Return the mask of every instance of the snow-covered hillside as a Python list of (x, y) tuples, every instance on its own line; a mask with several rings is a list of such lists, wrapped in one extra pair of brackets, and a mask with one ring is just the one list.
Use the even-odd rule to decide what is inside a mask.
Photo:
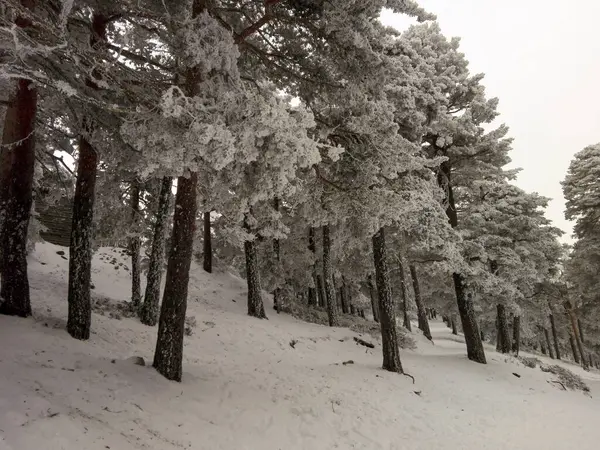
[[(197, 324), (185, 344), (184, 379), (181, 384), (167, 381), (150, 368), (157, 330), (141, 325), (136, 319), (124, 317), (114, 305), (129, 299), (129, 274), (126, 257), (118, 250), (103, 248), (94, 256), (93, 294), (99, 301), (94, 315), (90, 342), (75, 341), (65, 332), (68, 256), (64, 249), (41, 243), (29, 260), (34, 318), (24, 320), (0, 315), (0, 449), (26, 450), (171, 449), (291, 450), (296, 449), (495, 449), (594, 450), (600, 447), (600, 375), (565, 364), (585, 379), (591, 389), (591, 397), (580, 392), (562, 390), (551, 375), (527, 367), (488, 348), (488, 365), (480, 365), (467, 361), (463, 343), (440, 323), (433, 322), (435, 346), (417, 336), (418, 349), (401, 353), (404, 367), (417, 381), (381, 370), (380, 346), (371, 351), (355, 344), (352, 331), (307, 324), (269, 310), (268, 322), (246, 317), (244, 281), (229, 274), (208, 275), (194, 264), (191, 275), (188, 316), (195, 316)], [(142, 355), (147, 367), (137, 365), (127, 358)]]

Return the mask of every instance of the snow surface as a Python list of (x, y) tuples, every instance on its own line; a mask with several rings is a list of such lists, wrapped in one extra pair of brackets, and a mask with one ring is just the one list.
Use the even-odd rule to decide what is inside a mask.
[[(419, 348), (401, 352), (404, 367), (416, 380), (381, 370), (380, 346), (368, 351), (353, 342), (354, 332), (304, 323), (268, 310), (269, 320), (262, 321), (245, 316), (245, 281), (229, 274), (205, 274), (197, 264), (192, 267), (188, 314), (197, 318), (193, 336), (186, 337), (183, 383), (168, 382), (151, 368), (136, 365), (126, 359), (140, 355), (151, 364), (157, 330), (130, 318), (117, 319), (94, 313), (91, 339), (87, 343), (74, 340), (65, 332), (68, 256), (55, 253), (66, 249), (40, 243), (30, 259), (30, 278), (34, 317), (28, 320), (0, 316), (0, 450), (193, 449), (269, 450), (368, 449), (496, 449), (593, 450), (600, 448), (600, 375), (562, 362), (585, 379), (591, 389), (591, 397), (580, 392), (564, 391), (550, 381), (554, 376), (525, 366), (488, 348), (488, 365), (480, 365), (467, 361), (461, 337), (451, 335), (441, 322), (432, 322), (435, 346), (415, 334)], [(116, 302), (130, 299), (128, 260), (118, 250), (103, 248), (95, 254), (93, 268), (94, 295)], [(355, 364), (341, 365), (351, 359)]]

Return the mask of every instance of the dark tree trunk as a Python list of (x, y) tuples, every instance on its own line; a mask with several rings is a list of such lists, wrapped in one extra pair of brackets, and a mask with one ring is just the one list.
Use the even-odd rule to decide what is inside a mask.
[(498, 334), (498, 343), (497, 347), (498, 351), (505, 354), (511, 352), (511, 339), (510, 334), (509, 323), (507, 318), (505, 305), (501, 304), (497, 304), (497, 312)]
[(418, 319), (418, 325), (419, 329), (423, 332), (423, 334), (427, 339), (432, 340), (432, 337), (427, 316), (427, 313), (421, 297), (420, 289), (416, 267), (413, 265), (409, 265), (410, 272), (412, 280), (413, 288), (415, 296), (415, 302), (417, 307)]
[(580, 362), (579, 356), (577, 350), (575, 342), (575, 340), (572, 333), (570, 333), (569, 336), (569, 340), (573, 356), (575, 363), (579, 364)]
[(513, 334), (512, 347), (512, 351), (518, 356), (520, 349), (520, 316), (515, 316), (513, 320)]
[(546, 347), (543, 341), (540, 341), (540, 349), (542, 354), (545, 355), (547, 354)]
[(564, 302), (564, 307), (570, 320), (573, 334), (576, 343), (578, 348), (582, 366), (584, 369), (588, 369), (588, 363), (581, 338), (579, 332), (578, 324), (576, 316), (573, 308), (571, 302), (568, 300)]
[(79, 153), (75, 194), (73, 204), (72, 228), (70, 242), (69, 275), (68, 301), (69, 309), (67, 329), (70, 335), (76, 339), (85, 340), (89, 339), (91, 323), (91, 275), (93, 220), (95, 189), (98, 159), (97, 154), (85, 137), (81, 136), (79, 142)]
[(408, 312), (408, 288), (406, 280), (406, 274), (403, 262), (401, 255), (398, 261), (400, 277), (400, 283), (402, 299), (403, 325), (408, 331), (412, 331), (412, 328)]
[(373, 253), (379, 304), (379, 314), (382, 339), (383, 361), (383, 369), (394, 372), (403, 373), (399, 352), (396, 325), (396, 309), (392, 295), (390, 283), (384, 229), (382, 228), (372, 237), (373, 247)]
[(192, 258), (196, 216), (197, 212), (197, 189), (198, 175), (194, 171), (189, 177), (180, 176), (177, 181), (177, 190), (170, 250), (169, 254), (163, 299), (159, 321), (159, 327), (153, 365), (157, 371), (169, 380), (180, 381), (182, 376), (183, 344), (190, 267)]
[(131, 193), (130, 204), (132, 211), (132, 221), (135, 235), (130, 240), (131, 261), (132, 289), (131, 306), (133, 311), (139, 312), (141, 304), (141, 276), (140, 261), (141, 239), (139, 235), (140, 209), (140, 183), (138, 179), (133, 181), (131, 188)]
[(312, 272), (312, 277), (316, 287), (309, 287), (308, 292), (308, 306), (312, 307), (317, 306), (320, 302), (320, 295), (317, 291), (321, 289), (318, 282), (317, 268), (316, 253), (316, 242), (315, 231), (314, 227), (309, 227), (308, 245), (308, 249), (312, 254), (315, 261), (313, 265)]
[(350, 314), (354, 316), (358, 314), (355, 313), (357, 312), (355, 307), (353, 306), (355, 305), (350, 305)]
[(331, 257), (331, 247), (330, 226), (325, 224), (322, 231), (323, 233), (323, 274), (326, 297), (327, 309), (329, 325), (332, 326), (339, 326), (338, 314), (336, 300), (335, 289), (333, 285), (333, 273)]
[(451, 324), (452, 334), (454, 335), (458, 335), (458, 333), (455, 316), (453, 315), (451, 319)]
[[(93, 118), (84, 116), (83, 131), (79, 138), (79, 152), (75, 192), (73, 203), (72, 226), (70, 243), (68, 302), (68, 315), (67, 330), (72, 337), (82, 340), (89, 339), (91, 323), (91, 270), (94, 204), (97, 172), (98, 156), (90, 141), (93, 130)], [(108, 18), (100, 14), (94, 14), (92, 18), (92, 26), (90, 38), (90, 44), (92, 48), (98, 48), (106, 39), (106, 33)], [(100, 89), (92, 79), (86, 79), (86, 85), (95, 90)], [(101, 74), (97, 72), (93, 74), (96, 79), (101, 78)]]
[(172, 177), (165, 177), (162, 181), (156, 214), (151, 252), (150, 257), (144, 301), (140, 310), (140, 319), (143, 324), (153, 326), (157, 323), (158, 317), (163, 260), (165, 249), (165, 233), (167, 226), (167, 219), (170, 201), (172, 185)]
[[(483, 345), (479, 331), (473, 303), (471, 295), (467, 295), (465, 279), (463, 275), (459, 273), (453, 273), (453, 280), (455, 288), (456, 298), (466, 344), (468, 358), (473, 361), (485, 364), (486, 362), (485, 354)], [(451, 227), (455, 229), (458, 225), (458, 218), (451, 177), (452, 168), (447, 160), (441, 164), (438, 174), (438, 184), (446, 193), (447, 208), (446, 211)]]
[[(273, 248), (276, 265), (280, 268), (281, 264), (281, 260), (280, 239), (273, 239)], [(273, 305), (275, 311), (280, 312), (280, 295), (281, 291), (278, 287), (273, 290)], [(276, 197), (273, 202), (273, 206), (275, 211), (279, 212), (280, 208), (280, 201), (278, 197)]]
[(484, 364), (486, 363), (486, 359), (483, 345), (479, 331), (478, 323), (476, 319), (472, 297), (466, 293), (465, 281), (462, 274), (454, 273), (453, 277), (458, 307), (467, 349), (468, 358), (473, 361)]
[(211, 212), (207, 211), (203, 213), (203, 269), (208, 273), (212, 273), (212, 265), (213, 261), (212, 248), (211, 220)]
[(317, 298), (318, 306), (322, 307), (326, 307), (326, 295), (324, 289), (325, 289), (322, 277), (321, 275), (317, 274), (316, 277)]
[[(32, 314), (27, 269), (27, 236), (33, 197), (32, 191), (35, 160), (35, 138), (34, 134), (37, 105), (37, 91), (33, 83), (25, 79), (18, 79), (15, 94), (11, 97), (5, 118), (2, 141), (2, 174), (0, 202), (4, 200), (0, 210), (0, 215), (4, 215), (4, 219), (0, 219), (0, 232), (2, 251), (2, 258), (0, 276), (1, 280), (0, 301), (0, 314), (28, 317)], [(33, 2), (23, 2), (24, 6), (33, 9)], [(20, 25), (17, 19), (17, 26), (25, 26), (25, 22)]]
[(582, 328), (581, 320), (578, 317), (577, 322), (577, 324), (579, 332), (580, 337), (582, 344), (585, 344), (584, 334)]
[(256, 240), (245, 241), (244, 245), (246, 262), (246, 273), (248, 289), (248, 315), (261, 319), (267, 319), (262, 298), (261, 286), (260, 282), (258, 262), (257, 247)]
[(558, 335), (553, 314), (549, 314), (549, 318), (551, 326), (552, 336), (553, 334), (554, 350), (556, 359), (560, 360), (561, 359), (559, 346), (559, 342)]
[(379, 321), (379, 308), (375, 291), (372, 278), (372, 275), (368, 275), (368, 285), (371, 302), (373, 317), (374, 321), (378, 323)]
[(548, 353), (551, 359), (554, 359), (554, 355), (553, 350), (551, 343), (550, 336), (547, 328), (544, 328), (544, 332)]

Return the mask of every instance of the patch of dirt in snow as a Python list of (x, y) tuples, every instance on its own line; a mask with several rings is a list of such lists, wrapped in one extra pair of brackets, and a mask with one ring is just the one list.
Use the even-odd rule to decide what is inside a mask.
[[(246, 316), (245, 281), (228, 274), (207, 275), (194, 263), (191, 275), (188, 315), (197, 319), (193, 334), (185, 338), (184, 380), (181, 384), (166, 381), (151, 368), (157, 329), (141, 325), (134, 317), (115, 320), (94, 312), (92, 337), (87, 343), (71, 339), (65, 331), (68, 262), (55, 252), (65, 250), (41, 243), (29, 260), (34, 318), (25, 320), (0, 316), (0, 449), (22, 450), (42, 447), (47, 450), (112, 449), (285, 450), (352, 449), (498, 449), (593, 450), (600, 438), (600, 377), (597, 372), (584, 372), (569, 366), (590, 385), (592, 398), (577, 392), (562, 391), (547, 381), (552, 376), (526, 367), (487, 348), (488, 365), (480, 365), (467, 361), (461, 336), (452, 336), (441, 322), (432, 322), (434, 345), (413, 332), (418, 349), (401, 351), (403, 366), (417, 381), (381, 370), (380, 343), (373, 350), (355, 344), (353, 331), (304, 323), (284, 314), (277, 315), (268, 303), (269, 320), (257, 320)], [(118, 303), (128, 301), (130, 295), (128, 258), (118, 250), (102, 249), (94, 255), (94, 295)], [(127, 359), (140, 355), (147, 363), (144, 368)]]

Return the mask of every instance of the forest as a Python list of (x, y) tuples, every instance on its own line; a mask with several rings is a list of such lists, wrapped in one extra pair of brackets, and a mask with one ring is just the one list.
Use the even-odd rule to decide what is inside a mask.
[[(600, 143), (577, 152), (562, 183), (567, 206), (565, 216), (575, 223), (573, 245), (565, 244), (563, 233), (544, 214), (550, 199), (516, 186), (517, 169), (509, 169), (512, 142), (508, 126), (497, 123), (499, 99), (486, 97), (483, 74), (473, 74), (456, 38), (445, 37), (433, 15), (411, 0), (0, 0), (0, 105), (2, 136), (0, 159), (0, 314), (28, 318), (37, 307), (30, 294), (28, 256), (39, 242), (61, 240), (68, 249), (68, 312), (65, 334), (87, 342), (95, 325), (92, 257), (99, 247), (125, 248), (130, 264), (131, 286), (127, 306), (132, 317), (156, 331), (153, 367), (168, 380), (182, 381), (190, 268), (196, 260), (208, 274), (226, 270), (241, 275), (247, 285), (247, 314), (259, 322), (279, 314), (333, 327), (374, 324), (380, 335), (383, 370), (410, 374), (399, 350), (414, 318), (422, 335), (431, 341), (430, 321), (441, 317), (454, 334), (464, 335), (466, 357), (473, 363), (487, 364), (486, 342), (503, 355), (526, 351), (574, 361), (587, 371), (600, 365)], [(409, 17), (413, 23), (401, 33), (377, 20), (384, 8)]]

